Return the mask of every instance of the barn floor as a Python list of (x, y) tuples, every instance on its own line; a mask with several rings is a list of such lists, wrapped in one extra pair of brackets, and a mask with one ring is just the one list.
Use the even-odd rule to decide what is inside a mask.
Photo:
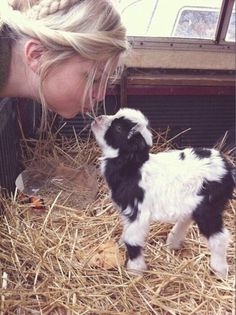
[[(110, 200), (106, 186), (98, 174), (98, 192), (93, 200), (87, 195), (88, 199), (86, 203), (86, 194), (75, 190), (71, 193), (71, 186), (62, 183), (43, 189), (41, 195), (45, 200), (46, 210), (33, 209), (30, 204), (23, 202), (19, 193), (7, 199), (1, 198), (6, 212), (1, 219), (0, 228), (0, 315), (16, 314), (23, 315), (70, 315), (74, 314), (105, 315), (112, 314), (129, 315), (168, 314), (183, 315), (226, 315), (235, 314), (235, 201), (231, 201), (225, 212), (225, 222), (232, 235), (228, 251), (229, 274), (226, 280), (218, 279), (209, 269), (209, 253), (205, 241), (200, 237), (195, 225), (190, 228), (182, 249), (177, 252), (169, 251), (165, 244), (166, 237), (172, 225), (153, 223), (148, 239), (145, 254), (149, 269), (143, 276), (135, 277), (127, 273), (123, 265), (125, 251), (123, 246), (117, 245), (122, 231), (121, 221)], [(74, 169), (86, 164), (97, 166), (98, 162), (99, 150), (93, 140), (83, 141), (78, 139), (74, 141), (64, 140), (59, 143), (52, 136), (47, 143), (35, 143), (34, 148), (23, 142), (25, 166), (39, 167), (46, 161), (56, 161), (54, 164), (65, 165)], [(157, 136), (153, 152), (170, 147), (170, 143), (165, 143), (162, 136)], [(101, 245), (107, 245), (108, 250), (102, 258), (94, 259), (101, 251)], [(110, 265), (105, 262), (112, 258)], [(79, 200), (81, 194), (85, 199)]]

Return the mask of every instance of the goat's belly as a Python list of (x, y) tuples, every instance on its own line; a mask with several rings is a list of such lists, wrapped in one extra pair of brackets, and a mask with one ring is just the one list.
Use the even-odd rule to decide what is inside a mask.
[[(172, 211), (169, 212), (165, 211), (160, 211), (152, 213), (152, 219), (153, 221), (157, 221), (161, 223), (169, 223), (173, 224), (180, 220), (182, 216), (177, 212), (172, 210)], [(184, 217), (187, 215), (183, 216)]]
[(172, 202), (166, 198), (165, 202), (159, 202), (153, 203), (153, 204), (150, 210), (151, 212), (151, 216), (154, 221), (157, 221), (165, 223), (175, 223), (180, 220), (191, 216), (193, 212), (201, 202), (202, 201), (202, 197), (197, 195), (193, 197), (186, 197), (185, 200), (175, 200), (176, 202)]

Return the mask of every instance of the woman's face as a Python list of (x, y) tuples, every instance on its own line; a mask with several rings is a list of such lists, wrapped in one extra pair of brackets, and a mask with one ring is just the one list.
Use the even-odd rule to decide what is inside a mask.
[(93, 65), (91, 61), (84, 61), (79, 56), (75, 56), (54, 67), (50, 70), (43, 83), (43, 94), (49, 109), (50, 109), (65, 118), (71, 118), (81, 112), (87, 112), (92, 110), (93, 105), (99, 101), (102, 101), (105, 94), (106, 87), (104, 82), (99, 89), (101, 78), (103, 71), (104, 64), (101, 64), (93, 82), (92, 92), (93, 104), (92, 104), (87, 96), (83, 105), (83, 98), (90, 71)]

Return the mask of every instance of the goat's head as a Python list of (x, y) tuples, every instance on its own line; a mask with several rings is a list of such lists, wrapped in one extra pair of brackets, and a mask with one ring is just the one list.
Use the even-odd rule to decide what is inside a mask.
[(138, 110), (127, 108), (123, 108), (118, 111), (115, 115), (103, 115), (96, 118), (91, 127), (97, 142), (101, 148), (105, 157), (115, 157), (121, 154), (129, 155), (133, 155), (137, 153), (148, 152), (150, 147), (152, 146), (152, 135), (148, 125), (150, 125), (146, 117)]

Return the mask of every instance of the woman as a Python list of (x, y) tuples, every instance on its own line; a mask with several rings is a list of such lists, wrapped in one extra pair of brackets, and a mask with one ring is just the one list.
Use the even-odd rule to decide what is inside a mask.
[(127, 51), (128, 45), (125, 29), (121, 23), (119, 15), (112, 3), (108, 0), (0, 0), (0, 97), (19, 97), (30, 98), (42, 103), (44, 111), (43, 119), (45, 119), (45, 108), (52, 110), (66, 118), (74, 117), (79, 112), (91, 111), (96, 103), (104, 99), (108, 79), (116, 69), (123, 53)]
[(0, 0), (0, 99), (6, 97), (16, 97), (29, 98), (43, 104), (42, 126), (45, 126), (47, 108), (66, 118), (73, 118), (76, 114), (91, 111), (96, 104), (104, 99), (108, 78), (113, 74), (120, 62), (120, 57), (129, 49), (125, 29), (121, 23), (119, 14), (110, 0)]

